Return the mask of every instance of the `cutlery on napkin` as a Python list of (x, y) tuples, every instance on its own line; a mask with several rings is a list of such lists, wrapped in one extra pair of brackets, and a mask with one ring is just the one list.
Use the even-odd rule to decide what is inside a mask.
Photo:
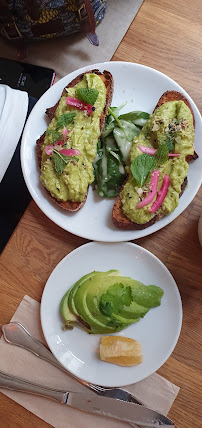
[[(86, 387), (81, 384), (75, 379), (61, 370), (36, 357), (29, 352), (19, 347), (8, 345), (3, 338), (0, 341), (0, 370), (19, 377), (26, 378), (35, 383), (42, 383), (46, 386), (56, 389), (68, 390), (80, 392), (87, 392)], [(8, 396), (54, 427), (59, 428), (82, 428), (89, 425), (96, 426), (96, 428), (127, 428), (128, 424), (126, 422), (90, 414), (85, 412), (81, 412), (71, 407), (60, 406), (57, 402), (36, 396), (19, 392), (18, 393), (4, 389), (3, 392)], [(146, 406), (166, 415), (178, 393), (179, 388), (155, 373), (137, 384), (128, 386), (123, 388), (130, 392), (141, 402)], [(40, 324), (40, 304), (36, 301), (25, 295), (11, 321), (16, 321), (22, 323), (31, 333), (35, 338), (41, 342), (45, 343)], [(95, 392), (90, 393), (96, 397)]]

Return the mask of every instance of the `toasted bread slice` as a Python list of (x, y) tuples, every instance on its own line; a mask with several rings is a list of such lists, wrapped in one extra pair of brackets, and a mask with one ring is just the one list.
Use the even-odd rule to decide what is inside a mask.
[[(93, 73), (99, 75), (103, 81), (105, 85), (106, 89), (106, 101), (105, 106), (102, 113), (100, 117), (100, 132), (102, 132), (105, 124), (105, 120), (107, 113), (107, 108), (111, 105), (112, 95), (113, 97), (114, 83), (113, 78), (110, 72), (104, 70), (102, 74), (98, 69), (93, 69), (95, 70), (88, 71), (79, 75), (68, 84), (64, 89), (60, 97), (66, 95), (66, 88), (76, 86), (83, 78), (86, 73)], [(51, 195), (47, 190), (52, 200), (62, 208), (66, 210), (71, 212), (76, 211), (83, 207), (86, 201), (87, 197), (88, 189), (83, 201), (75, 202), (70, 200), (66, 201), (62, 201), (58, 200)], [(36, 141), (36, 152), (39, 166), (41, 169), (42, 151), (42, 147), (44, 143), (45, 133)], [(60, 100), (56, 104), (56, 105), (52, 107), (47, 109), (46, 112), (47, 116), (52, 120), (53, 119)]]
[[(138, 224), (131, 221), (124, 213), (122, 209), (122, 204), (120, 196), (118, 196), (115, 201), (112, 213), (112, 217), (113, 223), (117, 228), (124, 230), (139, 230), (144, 229), (152, 225), (161, 219), (165, 215), (157, 213), (149, 222), (142, 224)], [(189, 102), (185, 96), (179, 92), (175, 91), (166, 91), (161, 97), (158, 102), (154, 110), (154, 111), (158, 108), (163, 104), (170, 101), (177, 101), (181, 100), (185, 102), (185, 104), (189, 107), (193, 117), (193, 123), (195, 128), (195, 120), (193, 111), (191, 106)], [(192, 160), (197, 159), (198, 156), (195, 151), (194, 154), (186, 156), (186, 161), (189, 162)], [(186, 177), (181, 187), (181, 192), (179, 198), (183, 193), (186, 187), (187, 183), (187, 177)]]

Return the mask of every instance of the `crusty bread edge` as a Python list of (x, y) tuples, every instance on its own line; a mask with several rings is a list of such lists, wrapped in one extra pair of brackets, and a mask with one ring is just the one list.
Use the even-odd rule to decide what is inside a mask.
[[(105, 124), (105, 120), (107, 113), (107, 109), (111, 104), (113, 94), (114, 86), (114, 81), (112, 76), (110, 72), (104, 70), (103, 73), (96, 69), (88, 71), (79, 75), (68, 84), (63, 90), (61, 97), (66, 94), (66, 88), (76, 86), (76, 84), (80, 82), (83, 78), (86, 73), (93, 73), (98, 75), (103, 76), (108, 84), (106, 87), (107, 91), (106, 101), (105, 106), (100, 119), (100, 131), (102, 132)], [(70, 212), (74, 212), (77, 211), (83, 207), (87, 199), (88, 188), (83, 201), (79, 202), (67, 201), (62, 201), (58, 200), (52, 196), (48, 190), (47, 191), (51, 199), (58, 205), (63, 209)], [(44, 142), (45, 136), (45, 132), (36, 142), (36, 153), (39, 167), (41, 170), (42, 148)], [(52, 120), (61, 98), (60, 98), (58, 102), (53, 107), (46, 109), (46, 113), (51, 121)]]
[[(122, 230), (141, 230), (151, 226), (152, 225), (163, 218), (165, 216), (162, 214), (158, 214), (153, 217), (149, 222), (142, 224), (138, 224), (133, 222), (123, 213), (121, 199), (118, 195), (113, 206), (112, 215), (112, 220), (114, 225), (118, 228)], [(194, 113), (190, 103), (184, 95), (177, 91), (166, 91), (160, 98), (155, 108), (154, 107), (154, 111), (166, 102), (173, 101), (177, 101), (181, 100), (185, 102), (185, 104), (189, 107), (193, 117), (193, 123), (195, 128), (195, 122)], [(187, 162), (190, 162), (192, 160), (197, 159), (198, 155), (194, 151), (194, 155), (188, 155), (186, 158)], [(181, 186), (181, 192), (179, 196), (180, 198), (183, 193), (186, 187), (187, 183), (187, 176)]]

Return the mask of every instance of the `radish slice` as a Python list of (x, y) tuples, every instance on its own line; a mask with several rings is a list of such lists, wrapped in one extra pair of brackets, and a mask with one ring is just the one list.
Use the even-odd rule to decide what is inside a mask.
[(49, 156), (53, 153), (54, 147), (53, 145), (48, 145), (45, 147), (45, 151), (48, 156)]
[(85, 111), (89, 114), (93, 113), (92, 112), (93, 107), (92, 105), (78, 99), (77, 98), (67, 97), (66, 100), (66, 104), (67, 104), (81, 110)]
[(61, 153), (67, 156), (77, 156), (81, 154), (81, 152), (79, 150), (75, 149), (63, 149), (59, 151)]
[(150, 189), (147, 195), (143, 200), (138, 203), (137, 208), (138, 209), (139, 209), (147, 205), (152, 202), (157, 192), (158, 185), (158, 181), (160, 173), (158, 170), (154, 170), (151, 174), (151, 179), (149, 185), (149, 189)]
[(153, 213), (157, 211), (159, 209), (163, 202), (167, 194), (170, 182), (170, 177), (166, 174), (165, 174), (161, 188), (159, 191), (156, 199), (152, 206), (149, 208), (149, 212)]
[[(146, 153), (150, 155), (154, 155), (156, 151), (156, 149), (149, 147), (141, 145), (138, 145), (138, 148), (144, 153)], [(179, 157), (180, 155), (180, 153), (168, 153), (168, 156), (171, 157)]]

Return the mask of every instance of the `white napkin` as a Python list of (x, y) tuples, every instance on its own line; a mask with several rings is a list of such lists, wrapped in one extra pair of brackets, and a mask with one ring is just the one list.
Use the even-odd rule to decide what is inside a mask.
[(24, 125), (27, 113), (28, 107), (28, 96), (27, 92), (12, 89), (6, 85), (0, 85), (0, 134), (1, 138), (0, 149), (0, 183), (9, 165), (16, 148), (22, 132)]

